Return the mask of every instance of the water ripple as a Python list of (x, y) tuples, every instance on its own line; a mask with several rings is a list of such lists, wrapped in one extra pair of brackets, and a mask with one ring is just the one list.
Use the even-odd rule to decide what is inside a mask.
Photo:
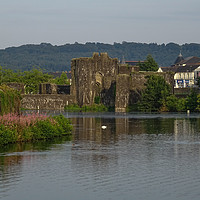
[[(91, 200), (95, 199), (125, 200), (135, 199), (140, 200), (153, 200), (157, 199), (168, 200), (174, 199), (178, 200), (199, 199), (200, 193), (200, 172), (199, 168), (200, 164), (200, 130), (198, 118), (192, 119), (175, 119), (177, 115), (169, 118), (152, 116), (145, 118), (137, 115), (134, 119), (127, 116), (114, 118), (109, 117), (101, 119), (87, 117), (83, 120), (74, 119), (76, 125), (73, 131), (74, 138), (72, 142), (66, 142), (59, 144), (54, 144), (43, 150), (32, 149), (21, 151), (2, 152), (0, 155), (0, 199), (6, 200), (19, 199), (27, 199), (31, 200), (40, 199), (47, 199), (52, 200), (56, 199)], [(105, 130), (101, 130), (101, 124), (106, 124), (108, 128)]]

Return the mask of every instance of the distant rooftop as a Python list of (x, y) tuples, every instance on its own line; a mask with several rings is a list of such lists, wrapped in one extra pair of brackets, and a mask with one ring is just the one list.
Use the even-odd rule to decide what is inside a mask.
[(187, 58), (183, 60), (176, 64), (182, 65), (183, 64), (187, 64), (194, 65), (198, 63), (200, 63), (200, 58), (199, 57), (191, 56), (192, 57), (187, 57)]
[(181, 51), (179, 55), (177, 58), (174, 63), (175, 64), (176, 64), (184, 60), (183, 55), (182, 57)]

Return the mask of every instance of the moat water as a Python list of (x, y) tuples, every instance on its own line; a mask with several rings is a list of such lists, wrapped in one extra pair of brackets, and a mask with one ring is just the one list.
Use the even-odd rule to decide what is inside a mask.
[[(97, 113), (98, 114), (85, 113), (81, 114), (73, 113), (62, 113), (67, 117), (71, 119), (74, 126), (72, 141), (68, 141), (67, 138), (59, 139), (49, 142), (40, 142), (36, 143), (19, 145), (19, 144), (7, 146), (0, 149), (0, 199), (5, 200), (20, 200), (24, 199), (31, 200), (67, 200), (159, 200), (199, 200), (200, 196), (200, 115), (196, 114), (139, 114), (135, 113), (131, 114)], [(106, 129), (101, 128), (106, 125)]]

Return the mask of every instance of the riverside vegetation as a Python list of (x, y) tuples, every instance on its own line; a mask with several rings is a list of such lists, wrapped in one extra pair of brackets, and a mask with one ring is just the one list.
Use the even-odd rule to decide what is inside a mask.
[(150, 75), (152, 76), (149, 76), (147, 81), (145, 90), (143, 91), (142, 92), (140, 100), (131, 107), (128, 108), (128, 111), (132, 111), (153, 112), (184, 112), (188, 110), (195, 112), (199, 112), (200, 110), (200, 94), (198, 94), (197, 88), (191, 88), (190, 93), (186, 98), (177, 98), (175, 95), (171, 94), (170, 87), (169, 85), (162, 77), (154, 75)]
[(76, 104), (65, 106), (65, 110), (67, 111), (80, 112), (103, 112), (110, 111), (114, 111), (114, 108), (110, 108), (105, 106), (106, 105), (101, 104), (98, 104), (94, 103), (96, 104), (85, 106), (87, 105), (85, 105), (81, 107)]
[(19, 112), (20, 107), (20, 103), (21, 97), (19, 92), (18, 91), (8, 87), (9, 86), (4, 85), (0, 85), (0, 114), (11, 113), (15, 112)]
[(62, 136), (71, 135), (72, 126), (69, 120), (62, 115), (51, 117), (53, 116), (48, 116), (40, 114), (32, 114), (24, 115), (19, 113), (20, 105), (20, 101), (21, 97), (19, 92), (4, 85), (0, 85), (0, 145), (5, 145), (10, 143), (23, 142), (41, 140), (48, 140), (53, 138)]
[(69, 135), (71, 134), (72, 126), (69, 120), (62, 115), (54, 116), (54, 117), (43, 115), (36, 114), (24, 115), (10, 114), (6, 114), (2, 116), (0, 116), (0, 145), (5, 145), (10, 143), (23, 142), (31, 141), (44, 140), (48, 140), (53, 138), (58, 137)]

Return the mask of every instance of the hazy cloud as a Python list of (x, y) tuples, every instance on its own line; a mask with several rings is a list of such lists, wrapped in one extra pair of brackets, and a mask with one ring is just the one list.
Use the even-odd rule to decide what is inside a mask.
[(199, 35), (200, 29), (198, 23), (200, 16), (199, 10), (200, 4), (200, 0), (169, 0), (167, 1), (153, 0), (77, 0), (7, 0), (0, 0), (0, 23), (1, 29), (0, 36), (0, 48), (4, 48), (10, 46), (16, 46), (28, 43), (34, 43), (49, 42), (53, 44), (57, 44), (92, 41), (97, 42), (109, 42), (109, 43), (126, 41), (168, 43), (168, 42), (185, 43), (195, 42), (200, 43)]

